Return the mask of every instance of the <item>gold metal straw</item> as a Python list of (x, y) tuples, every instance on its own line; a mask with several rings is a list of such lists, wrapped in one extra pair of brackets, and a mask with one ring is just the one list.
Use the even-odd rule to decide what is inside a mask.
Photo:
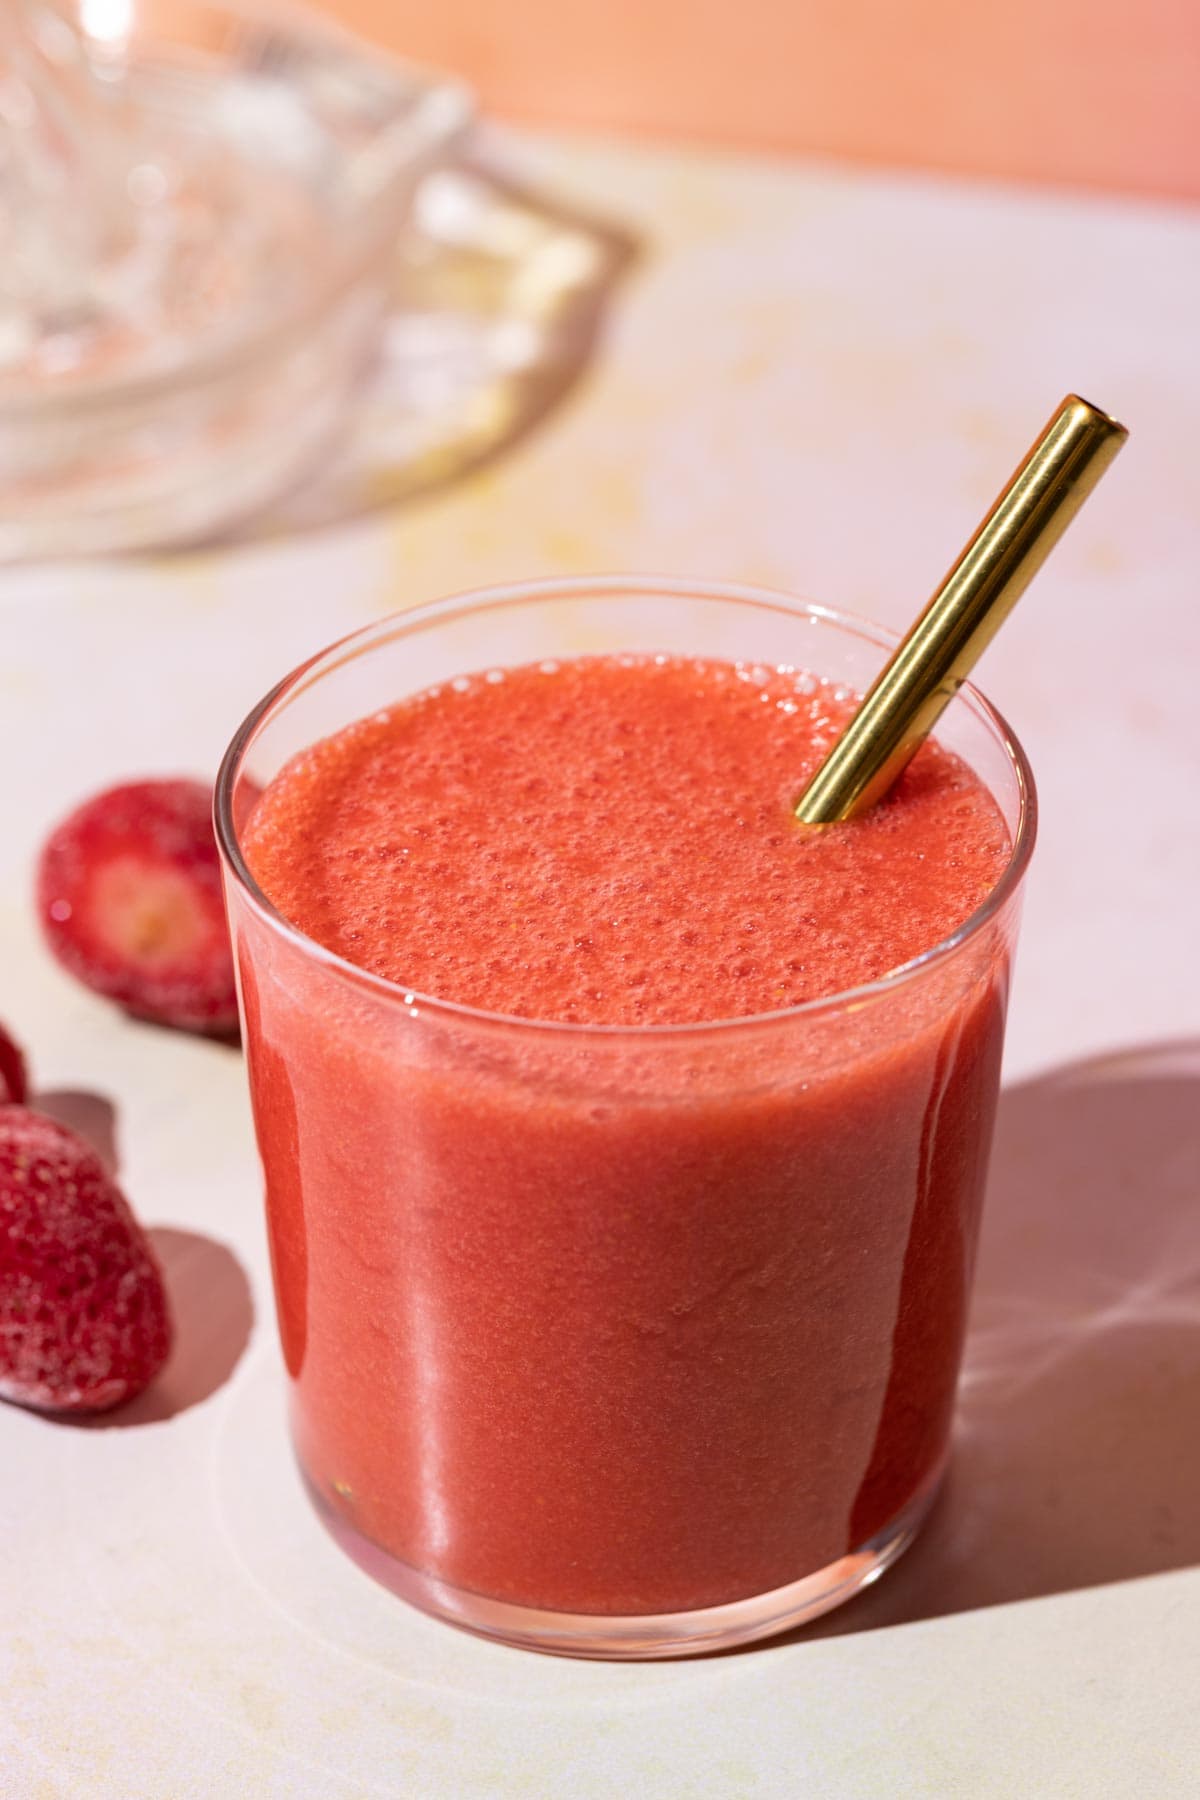
[(1074, 394), (1063, 401), (920, 616), (878, 676), (836, 743), (810, 780), (795, 808), (796, 817), (807, 825), (824, 825), (865, 812), (889, 790), (1126, 440), (1127, 429)]

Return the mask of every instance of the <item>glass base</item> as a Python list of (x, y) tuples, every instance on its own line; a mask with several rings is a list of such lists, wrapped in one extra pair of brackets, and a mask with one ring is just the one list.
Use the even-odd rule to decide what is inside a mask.
[(580, 1614), (543, 1610), (500, 1601), (451, 1585), (404, 1563), (358, 1532), (301, 1469), (302, 1479), (321, 1520), (337, 1543), (368, 1575), (420, 1610), (474, 1633), (516, 1647), (575, 1657), (627, 1661), (696, 1655), (735, 1648), (804, 1625), (850, 1600), (894, 1563), (914, 1540), (935, 1499), (943, 1471), (940, 1466), (901, 1511), (865, 1544), (811, 1574), (773, 1590), (716, 1606), (665, 1614), (612, 1615)]

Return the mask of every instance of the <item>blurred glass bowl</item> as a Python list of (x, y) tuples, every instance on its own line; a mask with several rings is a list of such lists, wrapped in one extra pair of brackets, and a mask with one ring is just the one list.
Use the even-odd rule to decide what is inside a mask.
[(307, 14), (220, 0), (19, 0), (17, 34), (8, 15), (0, 62), (0, 558), (70, 554), (196, 541), (246, 517), (311, 471), (335, 438), (376, 349), (388, 308), (395, 256), (422, 176), (445, 159), (471, 119), (471, 100), (461, 84), (394, 63)]

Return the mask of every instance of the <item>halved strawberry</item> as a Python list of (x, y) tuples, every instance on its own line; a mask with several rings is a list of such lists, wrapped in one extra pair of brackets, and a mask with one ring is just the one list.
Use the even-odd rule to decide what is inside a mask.
[(21, 1049), (4, 1028), (0, 1025), (0, 1105), (10, 1102), (21, 1103), (26, 1099), (28, 1088), (26, 1063)]
[(140, 1017), (201, 1032), (225, 1035), (237, 1027), (236, 995), (208, 786), (189, 780), (152, 780), (113, 787), (83, 804), (55, 829), (41, 853), (37, 885), (38, 908), (47, 940), (58, 960), (84, 983)]
[(20, 1106), (0, 1107), (0, 1398), (48, 1411), (104, 1411), (138, 1394), (160, 1370), (171, 1348), (171, 1324), (163, 1278), (144, 1235), (125, 1201), (89, 1145), (64, 1125)]

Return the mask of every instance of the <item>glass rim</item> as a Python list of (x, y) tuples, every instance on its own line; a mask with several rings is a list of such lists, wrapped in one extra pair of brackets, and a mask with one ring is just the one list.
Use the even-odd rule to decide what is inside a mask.
[(463, 1024), (595, 1040), (643, 1042), (760, 1029), (846, 1010), (897, 993), (945, 963), (994, 919), (1019, 889), (1032, 854), (1037, 830), (1037, 796), (1033, 773), (1022, 745), (1002, 715), (971, 682), (961, 683), (950, 704), (962, 701), (989, 728), (1007, 757), (1017, 791), (1018, 815), (1008, 862), (984, 900), (951, 934), (870, 982), (772, 1011), (678, 1024), (627, 1025), (549, 1020), (491, 1011), (409, 988), (354, 964), (307, 935), (280, 913), (256, 882), (244, 858), (233, 816), (233, 793), (245, 756), (259, 732), (280, 706), (344, 664), (451, 616), (555, 598), (647, 594), (741, 603), (817, 622), (886, 650), (894, 648), (901, 635), (854, 614), (768, 588), (687, 577), (620, 573), (522, 581), (464, 590), (386, 616), (336, 639), (287, 673), (247, 714), (225, 750), (214, 787), (213, 818), (218, 847), (226, 870), (258, 917), (276, 936), (343, 979), (409, 1012), (426, 1011)]

